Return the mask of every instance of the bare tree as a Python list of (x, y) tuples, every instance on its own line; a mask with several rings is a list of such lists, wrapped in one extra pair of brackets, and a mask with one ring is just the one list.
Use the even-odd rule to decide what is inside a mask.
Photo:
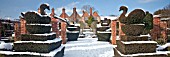
[(92, 8), (92, 10), (96, 10), (95, 9), (93, 6), (89, 5), (85, 5), (80, 9), (83, 10), (84, 10), (88, 12), (89, 14), (90, 12), (90, 8)]
[(170, 17), (170, 13), (169, 15), (170, 11), (170, 4), (169, 4), (166, 6), (162, 8), (164, 9), (160, 9), (154, 12), (154, 15), (161, 14), (162, 17)]

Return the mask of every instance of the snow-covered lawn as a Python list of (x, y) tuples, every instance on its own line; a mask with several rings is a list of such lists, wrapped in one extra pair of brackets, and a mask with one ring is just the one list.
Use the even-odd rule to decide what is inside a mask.
[(66, 49), (65, 47), (65, 52), (64, 57), (113, 57), (114, 55), (113, 48), (114, 46), (108, 42), (105, 42), (97, 41), (97, 38), (92, 38), (89, 36), (85, 37), (87, 38), (78, 38), (78, 41), (71, 41), (66, 43), (65, 45)]

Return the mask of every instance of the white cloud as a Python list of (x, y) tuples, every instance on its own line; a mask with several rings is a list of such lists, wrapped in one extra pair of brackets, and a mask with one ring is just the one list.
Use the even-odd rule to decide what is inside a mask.
[[(79, 2), (73, 2), (64, 6), (62, 6), (58, 8), (56, 8), (55, 12), (58, 16), (59, 15), (62, 13), (62, 9), (65, 8), (65, 12), (70, 16), (72, 14), (74, 6), (75, 8), (78, 3), (79, 5)], [(80, 14), (81, 13), (81, 9), (76, 8), (76, 11)]]
[(137, 0), (141, 3), (147, 3), (156, 1), (158, 0)]

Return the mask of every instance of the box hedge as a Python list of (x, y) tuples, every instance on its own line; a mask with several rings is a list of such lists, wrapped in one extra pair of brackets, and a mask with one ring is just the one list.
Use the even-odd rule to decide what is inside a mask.
[(26, 19), (27, 24), (33, 23), (42, 24), (49, 24), (51, 22), (51, 18), (48, 16), (42, 16), (42, 17), (38, 14), (34, 12), (28, 12), (24, 15), (25, 21)]
[(110, 42), (111, 33), (98, 33), (100, 32), (97, 33), (98, 41), (106, 41)]
[(148, 36), (131, 36), (121, 35), (120, 38), (121, 36), (121, 41), (148, 41)]
[(136, 9), (131, 12), (129, 14), (126, 18), (127, 20), (126, 19), (127, 23), (128, 24), (139, 24), (143, 23), (143, 20), (145, 16), (145, 12), (141, 9)]
[(98, 26), (97, 31), (105, 31), (111, 27), (99, 27)]
[(47, 26), (39, 25), (26, 25), (26, 27), (27, 31), (31, 34), (37, 34), (50, 33), (51, 31), (51, 26)]
[(126, 35), (131, 36), (138, 36), (142, 33), (144, 29), (144, 25), (131, 24), (129, 25), (122, 25), (122, 30)]
[(38, 41), (42, 41), (51, 40), (56, 38), (56, 34), (46, 36), (40, 35), (34, 35), (26, 34), (22, 34), (21, 37), (21, 41), (27, 41), (31, 40)]
[(67, 35), (68, 41), (77, 41), (77, 40), (79, 36), (79, 31), (78, 33), (74, 33), (68, 32), (66, 33)]
[(49, 53), (49, 52), (58, 48), (61, 46), (61, 42), (63, 41), (59, 41), (55, 43), (28, 43), (30, 42), (26, 43), (14, 43), (14, 48), (15, 52), (32, 52), (45, 53)]
[(156, 51), (156, 45), (158, 44), (154, 43), (138, 43), (128, 44), (124, 44), (120, 41), (115, 42), (117, 43), (117, 49), (123, 54), (131, 54), (144, 53), (155, 53)]

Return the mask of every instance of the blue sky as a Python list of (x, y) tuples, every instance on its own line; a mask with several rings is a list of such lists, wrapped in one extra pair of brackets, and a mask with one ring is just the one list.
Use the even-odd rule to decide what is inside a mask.
[[(84, 5), (90, 5), (94, 7), (96, 11), (97, 10), (100, 16), (101, 15), (105, 16), (110, 15), (118, 15), (122, 14), (118, 11), (119, 9), (119, 7), (123, 5), (128, 6), (129, 10), (127, 11), (129, 12), (135, 9), (136, 8), (140, 8), (146, 10), (144, 11), (148, 11), (152, 13), (157, 10), (162, 8), (168, 4), (170, 3), (170, 0), (0, 0), (0, 18), (5, 18), (9, 17), (13, 19), (13, 18), (18, 19), (20, 15), (21, 12), (25, 12), (31, 10), (33, 10), (37, 11), (37, 10), (40, 5), (40, 4), (44, 3), (48, 3), (50, 6), (50, 8), (55, 8), (55, 12), (58, 16), (59, 15), (61, 14), (61, 10), (64, 6), (66, 8), (66, 12), (69, 16), (72, 12), (73, 7), (76, 7), (77, 8), (77, 12), (81, 15), (82, 14), (81, 7)], [(46, 9), (47, 13), (49, 13), (52, 11), (47, 11)]]

